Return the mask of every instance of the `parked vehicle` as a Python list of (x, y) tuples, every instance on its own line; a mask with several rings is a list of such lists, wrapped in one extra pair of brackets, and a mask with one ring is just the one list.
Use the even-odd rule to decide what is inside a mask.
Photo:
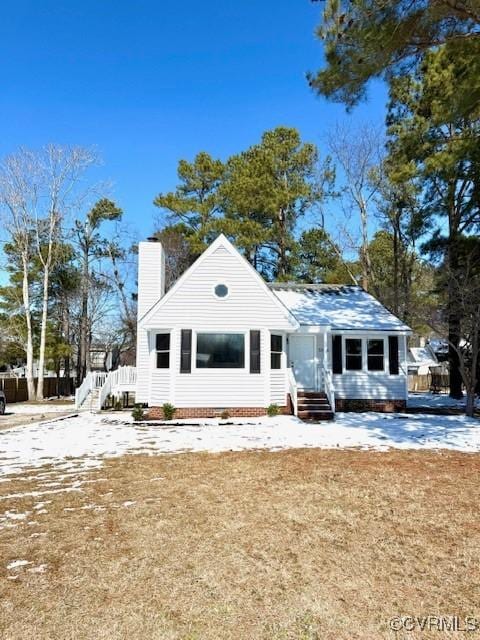
[(6, 405), (6, 400), (5, 393), (2, 391), (0, 391), (0, 415), (2, 415), (5, 413)]

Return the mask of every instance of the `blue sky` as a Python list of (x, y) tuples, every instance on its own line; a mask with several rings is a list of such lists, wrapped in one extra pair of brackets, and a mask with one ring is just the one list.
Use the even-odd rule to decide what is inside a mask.
[(157, 211), (151, 202), (157, 193), (175, 188), (177, 163), (180, 158), (191, 159), (201, 149), (223, 159), (257, 141), (264, 130), (280, 125), (297, 126), (304, 139), (316, 143), (322, 152), (324, 134), (337, 121), (383, 123), (385, 112), (385, 91), (380, 85), (371, 90), (368, 102), (347, 115), (344, 108), (315, 97), (306, 83), (305, 73), (322, 65), (322, 49), (313, 32), (319, 20), (321, 4), (303, 0), (181, 1), (69, 0), (6, 0), (2, 5), (0, 35), (2, 79), (0, 156), (13, 151), (19, 146), (36, 147), (49, 142), (97, 146), (104, 163), (97, 176), (113, 181), (112, 195), (125, 211), (125, 219), (141, 238), (151, 232)]

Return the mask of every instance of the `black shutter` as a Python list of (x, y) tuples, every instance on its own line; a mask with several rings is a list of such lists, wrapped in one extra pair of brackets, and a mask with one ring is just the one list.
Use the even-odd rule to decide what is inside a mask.
[(260, 374), (260, 330), (250, 330), (250, 373), (255, 374)]
[(335, 335), (332, 339), (332, 370), (334, 374), (342, 374), (343, 370), (342, 361), (342, 335)]
[(389, 350), (389, 368), (390, 374), (395, 375), (399, 375), (399, 349), (398, 336), (388, 336)]
[(192, 329), (181, 329), (181, 342), (180, 373), (191, 373), (191, 367), (192, 333)]

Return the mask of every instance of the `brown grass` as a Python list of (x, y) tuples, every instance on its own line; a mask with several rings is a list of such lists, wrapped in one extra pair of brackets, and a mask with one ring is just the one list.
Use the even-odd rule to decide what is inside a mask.
[[(480, 585), (479, 574), (480, 526), (478, 515), (480, 456), (453, 453), (296, 450), (278, 453), (261, 452), (124, 458), (108, 462), (104, 468), (83, 477), (93, 481), (82, 485), (82, 491), (0, 500), (0, 515), (7, 509), (32, 510), (35, 501), (48, 499), (47, 514), (32, 516), (15, 528), (0, 531), (0, 636), (1, 640), (179, 639), (188, 640), (317, 639), (438, 638), (447, 636), (437, 632), (402, 635), (389, 631), (387, 620), (396, 615), (480, 615)], [(0, 485), (0, 493), (26, 492), (43, 487), (36, 471)], [(27, 569), (7, 570), (6, 565), (16, 558), (49, 565), (44, 574), (29, 573)], [(55, 469), (45, 468), (45, 476), (57, 476)], [(93, 504), (105, 510), (79, 509)], [(454, 633), (455, 639), (473, 634)], [(40, 537), (30, 537), (32, 533), (47, 533)], [(121, 506), (130, 499), (135, 505)]]

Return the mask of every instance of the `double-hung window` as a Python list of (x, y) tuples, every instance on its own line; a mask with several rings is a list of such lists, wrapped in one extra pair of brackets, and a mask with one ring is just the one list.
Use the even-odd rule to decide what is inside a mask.
[(345, 338), (345, 366), (346, 370), (358, 371), (362, 371), (362, 340), (355, 338)]
[(369, 371), (384, 371), (384, 339), (369, 339), (367, 342), (367, 362)]
[(164, 369), (169, 368), (170, 364), (170, 333), (157, 333), (156, 336), (156, 367), (159, 369)]
[(271, 334), (271, 369), (281, 369), (281, 360), (283, 349), (283, 337), (280, 335), (275, 335)]

